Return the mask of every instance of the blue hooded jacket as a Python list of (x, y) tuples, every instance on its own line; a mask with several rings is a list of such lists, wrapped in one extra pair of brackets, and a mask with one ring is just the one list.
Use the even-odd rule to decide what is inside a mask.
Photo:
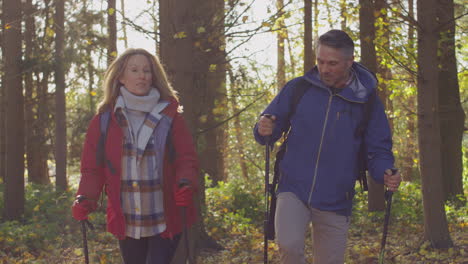
[[(305, 204), (310, 207), (326, 211), (332, 211), (350, 216), (355, 185), (358, 175), (358, 154), (362, 140), (365, 140), (368, 157), (367, 163), (370, 175), (379, 183), (383, 183), (384, 170), (393, 168), (394, 160), (392, 152), (392, 143), (390, 127), (381, 101), (376, 96), (364, 136), (356, 136), (356, 130), (364, 117), (364, 106), (372, 91), (377, 88), (377, 81), (374, 75), (360, 64), (355, 62), (352, 66), (353, 80), (338, 93), (333, 94), (329, 88), (320, 81), (317, 66), (303, 76), (290, 80), (264, 111), (263, 114), (269, 114), (277, 116), (272, 136), (272, 142), (276, 142), (289, 127), (288, 116), (290, 110), (292, 91), (301, 77), (307, 81), (309, 87), (297, 105), (295, 114), (290, 118), (291, 128), (284, 157), (280, 164), (281, 177), (279, 183), (278, 192), (292, 192)], [(264, 146), (265, 140), (259, 133), (255, 124), (254, 134), (257, 141)]]

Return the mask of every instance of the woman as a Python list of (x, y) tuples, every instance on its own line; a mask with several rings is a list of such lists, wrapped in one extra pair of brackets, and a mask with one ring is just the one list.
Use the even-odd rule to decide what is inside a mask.
[[(189, 131), (178, 109), (178, 97), (168, 81), (163, 68), (157, 57), (142, 49), (128, 49), (109, 66), (103, 81), (104, 97), (98, 108), (98, 113), (92, 120), (87, 132), (81, 159), (81, 176), (77, 197), (84, 198), (75, 201), (72, 207), (73, 217), (78, 220), (87, 219), (87, 215), (97, 208), (97, 202), (104, 187), (108, 197), (107, 208), (107, 230), (119, 239), (120, 251), (125, 264), (163, 264), (170, 263), (176, 249), (184, 223), (190, 225), (194, 223), (196, 214), (193, 204), (193, 192), (197, 189), (198, 162)], [(186, 208), (186, 219), (182, 219), (182, 207)], [(108, 124), (103, 125), (101, 119), (105, 120), (106, 113), (108, 117)]]

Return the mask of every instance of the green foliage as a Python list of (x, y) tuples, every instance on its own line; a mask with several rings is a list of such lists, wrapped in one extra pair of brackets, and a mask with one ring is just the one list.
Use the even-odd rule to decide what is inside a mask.
[[(205, 219), (205, 223), (209, 232), (215, 234), (244, 233), (248, 233), (253, 228), (261, 225), (263, 218), (263, 210), (264, 206), (262, 188), (261, 184), (253, 184), (253, 183), (235, 179), (227, 183), (219, 182), (218, 186), (206, 189), (206, 205), (207, 207)], [(210, 180), (207, 177), (207, 186)]]
[[(451, 237), (456, 247), (446, 250), (440, 250), (432, 249), (429, 243), (424, 241), (421, 184), (417, 181), (413, 182), (404, 182), (399, 191), (394, 194), (386, 247), (386, 263), (465, 263), (466, 255), (466, 248), (464, 234), (466, 223), (467, 207), (459, 208), (450, 205), (446, 207)], [(246, 190), (252, 189), (247, 181), (234, 180), (228, 183), (221, 183), (219, 186), (207, 189), (207, 199), (208, 211), (205, 221), (210, 235), (222, 242), (224, 246), (228, 249), (217, 253), (202, 254), (201, 262), (206, 264), (219, 263), (258, 263), (262, 262), (263, 238), (263, 228), (261, 224), (252, 221), (239, 213), (239, 208), (251, 208), (247, 206), (256, 206), (256, 213), (261, 221), (263, 203), (259, 200), (256, 205), (252, 203), (235, 201), (237, 196), (244, 197)], [(350, 229), (346, 252), (346, 263), (354, 264), (369, 263), (377, 263), (382, 235), (384, 219), (384, 212), (369, 212), (367, 208), (367, 193), (358, 192), (355, 197)], [(275, 242), (269, 241), (270, 263), (275, 264), (279, 263), (278, 247)], [(312, 262), (312, 242), (308, 234), (306, 238), (305, 256), (308, 261)], [(257, 192), (256, 199), (261, 199), (262, 190), (261, 186), (252, 188)]]
[[(71, 217), (71, 207), (74, 197), (75, 190), (62, 193), (56, 192), (52, 185), (37, 185), (28, 183), (26, 187), (26, 196), (25, 215), (21, 221), (0, 221), (0, 263), (82, 263), (83, 259), (82, 246), (82, 236), (80, 228), (80, 223)], [(120, 259), (117, 246), (112, 235), (105, 232), (105, 214), (104, 210), (99, 210), (88, 217), (94, 225), (95, 231), (88, 230), (88, 240), (91, 263), (118, 263)], [(4, 184), (0, 183), (0, 212), (3, 208), (3, 192)]]
[(63, 233), (64, 229), (69, 234), (71, 221), (70, 216), (70, 206), (72, 203), (71, 193), (67, 192), (61, 194), (54, 191), (52, 185), (42, 185), (28, 184), (26, 187), (26, 195), (25, 214), (22, 222), (14, 221), (0, 222), (0, 247), (5, 255), (7, 252), (20, 253), (23, 251), (32, 252), (48, 251), (50, 244), (56, 243), (59, 234), (68, 235)]

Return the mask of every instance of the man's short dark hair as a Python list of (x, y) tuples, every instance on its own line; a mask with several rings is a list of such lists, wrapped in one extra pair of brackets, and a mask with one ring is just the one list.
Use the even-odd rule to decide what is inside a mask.
[(325, 33), (319, 37), (318, 44), (320, 45), (324, 45), (332, 48), (339, 49), (344, 51), (345, 55), (352, 57), (354, 54), (354, 43), (353, 41), (347, 33), (341, 30), (338, 30), (334, 29)]

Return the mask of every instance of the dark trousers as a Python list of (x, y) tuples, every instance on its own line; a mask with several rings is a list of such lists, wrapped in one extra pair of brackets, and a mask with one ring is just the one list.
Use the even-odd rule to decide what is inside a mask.
[(172, 240), (170, 239), (163, 238), (159, 235), (137, 239), (127, 237), (123, 240), (119, 240), (119, 244), (122, 257), (124, 264), (169, 264), (174, 256), (180, 238), (180, 234), (175, 236)]

